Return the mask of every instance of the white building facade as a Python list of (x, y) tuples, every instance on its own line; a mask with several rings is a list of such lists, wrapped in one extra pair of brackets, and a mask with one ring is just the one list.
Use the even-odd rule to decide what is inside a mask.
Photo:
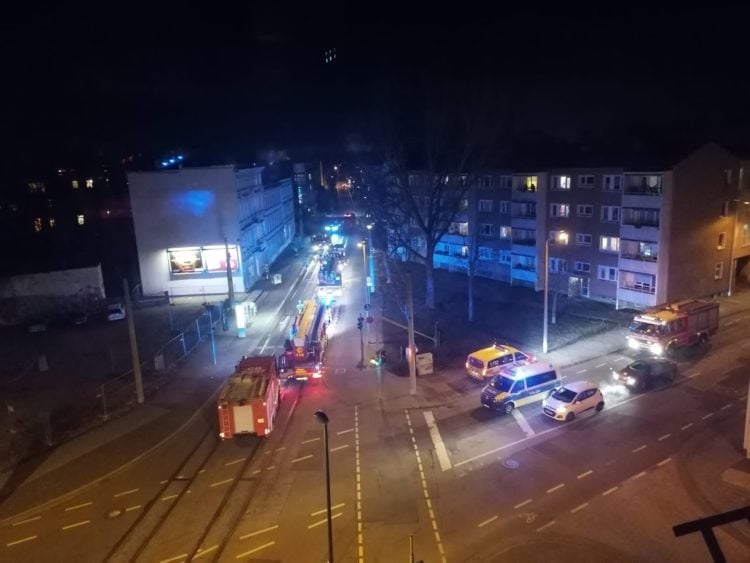
[(252, 284), (284, 249), (295, 235), (292, 185), (289, 179), (269, 185), (263, 185), (263, 167), (241, 169), (232, 165), (147, 172), (130, 172), (128, 177), (143, 295), (154, 295), (168, 293), (173, 296), (223, 294), (228, 292), (227, 269), (231, 270), (234, 292), (248, 291)]

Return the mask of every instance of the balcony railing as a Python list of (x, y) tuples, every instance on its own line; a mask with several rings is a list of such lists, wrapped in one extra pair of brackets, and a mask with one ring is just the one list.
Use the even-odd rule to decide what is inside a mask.
[(527, 246), (535, 246), (536, 244), (536, 239), (529, 239), (527, 238), (515, 239), (516, 238), (512, 239), (512, 243), (515, 244)]
[(620, 257), (624, 258), (643, 261), (654, 262), (658, 262), (658, 256), (648, 255), (643, 254), (639, 253), (627, 253), (621, 251)]
[(647, 221), (624, 218), (622, 220), (622, 224), (632, 226), (636, 228), (648, 227), (655, 228), (659, 228), (659, 221)]
[(660, 196), (662, 193), (662, 188), (657, 186), (658, 187), (640, 186), (626, 186), (624, 192), (625, 194), (630, 195)]
[(617, 286), (621, 289), (652, 295), (655, 294), (655, 287), (651, 286), (646, 286), (638, 284), (631, 286), (621, 285)]
[(522, 218), (535, 219), (537, 216), (536, 212), (513, 212), (511, 215), (512, 218)]
[(531, 186), (521, 185), (517, 186), (514, 191), (525, 192), (537, 192), (537, 186), (532, 184)]
[(511, 266), (513, 270), (518, 270), (530, 272), (536, 272), (536, 267), (532, 265), (519, 264), (515, 264)]

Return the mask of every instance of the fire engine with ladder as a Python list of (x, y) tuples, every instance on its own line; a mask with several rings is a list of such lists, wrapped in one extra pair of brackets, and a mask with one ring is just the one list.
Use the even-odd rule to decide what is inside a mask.
[(323, 364), (327, 341), (328, 310), (324, 305), (314, 300), (308, 300), (303, 303), (300, 314), (296, 318), (291, 330), (290, 338), (287, 344), (288, 349), (283, 358), (283, 370), (287, 375), (288, 380), (294, 380), (305, 381), (309, 379), (317, 380), (323, 377), (326, 371)]
[(273, 429), (273, 423), (280, 404), (280, 387), (275, 356), (259, 356), (257, 357), (243, 357), (238, 363), (233, 374), (229, 378), (222, 389), (218, 398), (219, 435), (222, 440), (228, 439), (240, 434), (255, 434), (259, 436), (267, 436)]

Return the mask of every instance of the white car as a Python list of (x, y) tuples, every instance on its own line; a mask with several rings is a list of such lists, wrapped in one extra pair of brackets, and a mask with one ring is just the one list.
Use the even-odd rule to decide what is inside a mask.
[(116, 321), (125, 319), (125, 307), (120, 303), (109, 305), (107, 309), (107, 321)]
[(544, 400), (542, 410), (545, 415), (556, 420), (571, 421), (577, 416), (589, 410), (601, 411), (604, 407), (604, 399), (599, 389), (595, 384), (585, 381), (577, 381), (552, 390)]

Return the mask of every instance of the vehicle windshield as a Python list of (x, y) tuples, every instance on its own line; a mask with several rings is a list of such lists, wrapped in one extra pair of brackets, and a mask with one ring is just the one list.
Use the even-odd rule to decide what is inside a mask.
[(469, 356), (468, 361), (468, 362), (472, 367), (480, 369), (484, 368), (484, 364), (482, 361), (471, 356)]
[(566, 403), (571, 403), (574, 399), (576, 397), (576, 393), (570, 390), (563, 387), (558, 389), (552, 394), (552, 398), (559, 401)]
[(502, 376), (496, 376), (492, 381), (491, 386), (495, 389), (502, 392), (508, 392), (511, 388), (514, 382), (514, 381), (506, 377)]
[(111, 312), (120, 312), (122, 308), (120, 305), (109, 305), (107, 309)]
[(665, 326), (639, 321), (634, 321), (630, 323), (629, 331), (637, 334), (641, 334), (651, 336), (659, 336), (664, 334), (665, 330)]

